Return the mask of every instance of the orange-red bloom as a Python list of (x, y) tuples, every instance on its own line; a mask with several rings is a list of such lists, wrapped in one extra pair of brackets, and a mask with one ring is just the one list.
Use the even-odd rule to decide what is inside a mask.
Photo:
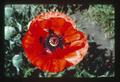
[(88, 43), (86, 35), (82, 32), (77, 30), (75, 25), (71, 18), (62, 13), (56, 12), (46, 12), (48, 13), (43, 13), (37, 16), (32, 20), (30, 24), (29, 29), (26, 33), (22, 40), (22, 44), (23, 46), (27, 57), (31, 63), (40, 69), (44, 71), (53, 72), (59, 72), (64, 70), (64, 69), (77, 64), (81, 61), (86, 54), (88, 49)]

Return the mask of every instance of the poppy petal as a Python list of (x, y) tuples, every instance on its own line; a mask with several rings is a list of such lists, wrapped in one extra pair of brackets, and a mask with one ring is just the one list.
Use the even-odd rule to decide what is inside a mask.
[[(82, 60), (87, 53), (88, 47), (89, 47), (86, 35), (82, 32), (77, 30), (76, 27), (75, 23), (72, 20), (72, 19), (65, 15), (65, 14), (57, 12), (45, 12), (47, 13), (42, 13), (34, 18), (31, 22), (28, 30), (24, 36), (22, 40), (22, 45), (25, 51), (26, 55), (28, 59), (33, 65), (37, 67), (41, 70), (49, 72), (60, 72), (64, 70), (64, 69), (77, 64)], [(53, 37), (57, 40), (58, 44), (56, 46), (50, 45), (54, 43), (54, 41), (52, 41), (53, 43), (48, 42), (51, 41)], [(51, 32), (50, 30), (52, 30), (52, 34)]]
[[(43, 29), (43, 24), (42, 24), (44, 21), (43, 22), (42, 21), (38, 21), (37, 19), (32, 21), (32, 22), (31, 21), (30, 28), (29, 29), (30, 32), (33, 34), (34, 38), (36, 38), (39, 39), (40, 36), (44, 38), (48, 35), (48, 31), (45, 30)], [(42, 22), (42, 23), (41, 22)]]

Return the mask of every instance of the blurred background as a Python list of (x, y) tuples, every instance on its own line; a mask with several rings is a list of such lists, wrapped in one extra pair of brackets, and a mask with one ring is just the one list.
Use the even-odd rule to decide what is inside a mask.
[[(115, 31), (114, 33), (115, 25), (115, 14), (114, 7), (111, 5), (93, 4), (95, 5), (75, 4), (68, 5), (56, 4), (13, 4), (8, 4), (10, 5), (5, 5), (4, 10), (4, 23), (5, 47), (5, 61), (4, 65), (5, 71), (4, 73), (6, 77), (15, 77), (13, 78), (20, 77), (26, 78), (31, 77), (36, 77), (40, 78), (45, 77), (68, 77), (75, 78), (73, 77), (86, 78), (91, 78), (110, 77), (114, 77), (115, 75), (114, 63), (115, 63), (114, 43), (114, 39)], [(22, 38), (28, 29), (28, 26), (31, 20), (37, 15), (43, 12), (47, 12), (51, 10), (62, 12), (71, 17), (75, 22), (78, 29), (86, 33), (88, 37), (90, 47), (88, 51), (88, 53), (80, 63), (73, 67), (66, 69), (62, 72), (56, 74), (52, 73), (47, 73), (40, 70), (33, 66), (26, 57), (23, 49), (21, 43)]]

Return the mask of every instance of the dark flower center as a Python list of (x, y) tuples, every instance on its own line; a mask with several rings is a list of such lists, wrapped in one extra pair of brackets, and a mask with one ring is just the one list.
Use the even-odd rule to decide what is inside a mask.
[(47, 48), (52, 51), (53, 51), (57, 48), (60, 47), (58, 48), (63, 48), (63, 39), (60, 35), (56, 35), (53, 31), (50, 31), (50, 33), (48, 37), (46, 39), (45, 44), (45, 48)]
[(56, 47), (59, 43), (59, 38), (55, 36), (53, 36), (49, 38), (49, 44), (52, 46)]

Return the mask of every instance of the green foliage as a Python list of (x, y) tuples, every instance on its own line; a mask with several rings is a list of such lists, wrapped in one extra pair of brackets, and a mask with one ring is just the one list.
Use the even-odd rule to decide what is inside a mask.
[(22, 77), (26, 78), (32, 75), (32, 71), (33, 73), (35, 69), (36, 71), (36, 68), (24, 68), (23, 72), (24, 74), (24, 76)]
[(88, 77), (86, 78), (91, 78), (95, 77), (95, 75), (91, 74), (85, 70), (81, 70), (83, 71), (79, 71), (74, 75), (81, 78), (83, 77), (84, 78)]
[[(6, 50), (4, 51), (6, 52), (5, 59), (5, 76), (8, 77), (16, 77), (16, 70), (12, 63), (12, 56), (13, 58), (16, 54), (15, 50), (18, 53), (22, 52), (21, 57), (22, 55), (23, 61), (22, 65), (21, 67), (19, 76), (20, 76), (25, 78), (32, 77), (34, 72), (35, 73), (38, 75), (35, 77), (82, 77), (80, 78), (85, 77), (92, 78), (97, 76), (93, 74), (89, 73), (89, 71), (82, 67), (81, 63), (73, 67), (67, 69), (62, 72), (58, 73), (48, 73), (39, 71), (39, 73), (35, 71), (38, 70), (40, 70), (31, 65), (31, 64), (27, 59), (25, 56), (25, 55), (21, 46), (21, 39), (24, 34), (27, 30), (27, 25), (31, 19), (42, 12), (45, 12), (54, 8), (54, 9), (65, 13), (69, 15), (76, 21), (77, 16), (76, 18), (75, 14), (77, 10), (81, 16), (82, 17), (77, 17), (81, 19), (79, 20), (90, 21), (92, 24), (92, 21), (95, 21), (98, 25), (102, 27), (105, 33), (108, 34), (109, 38), (113, 38), (114, 36), (114, 9), (112, 5), (90, 5), (88, 9), (83, 9), (83, 11), (79, 10), (82, 8), (81, 5), (75, 5), (77, 4), (62, 6), (64, 5), (49, 4), (51, 5), (46, 4), (48, 5), (42, 4), (38, 5), (34, 4), (35, 5), (21, 5), (20, 9), (18, 6), (18, 8), (14, 5), (13, 5), (9, 7), (13, 7), (13, 15), (11, 19), (9, 18), (5, 18), (5, 24), (6, 26), (10, 26), (15, 27), (17, 33), (9, 40), (11, 40), (15, 43), (13, 44), (11, 44), (10, 41), (5, 41), (6, 44), (5, 45)], [(114, 74), (109, 72), (105, 72), (105, 74), (97, 77), (114, 77)], [(82, 25), (81, 23), (77, 23), (77, 27), (82, 27)], [(17, 39), (17, 35), (21, 35), (22, 36), (18, 38), (20, 39)], [(18, 28), (22, 28), (22, 30), (20, 33)], [(21, 27), (18, 25), (17, 26), (18, 22), (21, 26)], [(91, 39), (91, 42), (93, 42), (95, 41)], [(12, 47), (12, 48), (9, 46), (10, 44)], [(22, 12), (19, 12), (20, 11)], [(74, 16), (71, 16), (72, 15)]]
[(97, 22), (98, 25), (102, 27), (107, 36), (107, 38), (114, 38), (114, 30), (115, 26), (114, 28), (115, 24), (114, 26), (115, 20), (115, 11), (113, 6), (111, 5), (90, 5), (88, 10), (86, 10), (82, 12), (82, 17), (83, 15), (84, 20), (93, 21)]

